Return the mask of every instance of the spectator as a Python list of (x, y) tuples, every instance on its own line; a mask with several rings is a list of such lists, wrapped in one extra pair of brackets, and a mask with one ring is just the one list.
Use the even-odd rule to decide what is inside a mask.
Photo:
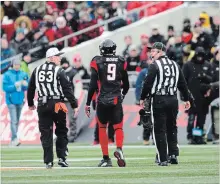
[(201, 23), (201, 25), (203, 29), (204, 32), (210, 34), (212, 33), (210, 21), (210, 17), (209, 16), (206, 12), (201, 12), (203, 13), (200, 13), (199, 19)]
[(25, 30), (23, 28), (20, 28), (16, 29), (16, 35), (14, 39), (12, 40), (10, 44), (13, 49), (15, 50), (16, 54), (17, 54), (21, 53), (26, 52), (31, 48), (31, 44), (29, 40), (25, 37), (25, 32), (24, 34)]
[(152, 45), (156, 42), (160, 42), (165, 43), (165, 41), (164, 36), (159, 33), (159, 26), (157, 25), (153, 25), (152, 30), (152, 34), (150, 38), (149, 39), (150, 44)]
[(29, 33), (31, 32), (32, 28), (32, 22), (30, 18), (26, 16), (22, 16), (18, 17), (15, 21), (15, 30), (19, 28), (25, 29), (24, 30), (24, 34), (25, 32), (26, 37), (29, 37)]
[[(9, 46), (8, 42), (6, 38), (1, 38), (1, 59), (0, 61), (2, 61), (13, 56), (16, 55), (15, 50), (10, 47)], [(1, 73), (3, 73), (9, 68), (11, 63), (9, 62), (11, 61), (6, 62), (4, 61), (4, 63), (1, 63)]]
[(53, 12), (56, 11), (57, 11), (57, 7), (56, 3), (52, 1), (48, 1), (46, 4), (46, 14), (49, 15), (53, 15)]
[[(94, 25), (98, 23), (97, 22), (96, 20), (91, 20), (91, 18), (90, 18), (88, 13), (85, 11), (81, 11), (79, 14), (79, 19), (80, 17), (78, 30), (82, 30), (86, 28)], [(88, 30), (85, 34), (84, 32), (83, 34), (78, 36), (78, 43), (80, 43), (86, 41), (87, 41), (96, 37), (100, 35), (99, 32), (99, 28), (96, 28), (96, 29), (89, 31)]]
[(137, 47), (135, 45), (131, 45), (129, 48), (129, 57), (127, 59), (127, 71), (136, 71), (137, 68), (140, 61), (140, 57)]
[(9, 20), (10, 19), (14, 20), (16, 19), (20, 16), (20, 12), (17, 10), (18, 9), (14, 7), (12, 1), (4, 1), (4, 3), (2, 7), (3, 7), (4, 12), (4, 16), (7, 16)]
[(9, 70), (4, 74), (3, 79), (3, 89), (5, 93), (6, 103), (9, 111), (11, 123), (11, 142), (10, 146), (19, 146), (20, 144), (19, 140), (18, 140), (17, 136), (19, 121), (22, 109), (24, 102), (24, 96), (25, 98), (24, 91), (28, 90), (27, 89), (28, 83), (28, 75), (20, 70), (20, 61), (17, 60), (13, 62), (13, 68)]
[[(73, 33), (70, 27), (67, 26), (67, 24), (66, 19), (62, 16), (61, 16), (56, 19), (56, 23), (57, 29), (55, 33), (55, 39), (58, 39), (71, 34)], [(76, 44), (78, 40), (76, 37), (75, 37), (68, 39), (68, 46), (72, 46), (76, 45)], [(59, 50), (62, 50), (60, 49), (64, 48), (64, 46), (63, 42), (59, 42), (58, 45)]]
[(124, 40), (126, 45), (126, 47), (123, 52), (122, 54), (125, 59), (126, 60), (129, 56), (129, 48), (132, 44), (132, 37), (130, 35), (126, 35), (128, 36), (125, 36)]
[(96, 9), (95, 13), (95, 17), (97, 21), (97, 23), (99, 23), (106, 19), (106, 10), (101, 6), (100, 6)]
[(141, 42), (141, 44), (139, 48), (140, 52), (140, 60), (143, 61), (147, 61), (148, 57), (148, 47), (150, 46), (149, 43), (149, 38), (147, 34), (142, 34), (140, 38)]
[(70, 9), (66, 9), (65, 12), (65, 14), (64, 14), (67, 21), (67, 24), (70, 28), (71, 26), (71, 28), (73, 32), (77, 32), (78, 30), (77, 14), (75, 11), (76, 10)]
[(191, 22), (189, 18), (185, 18), (183, 22), (183, 30), (185, 30), (187, 32), (191, 32)]
[(205, 58), (206, 60), (210, 61), (211, 57), (212, 57), (211, 53), (211, 49), (214, 45), (213, 39), (212, 38), (209, 34), (205, 33), (202, 29), (201, 24), (200, 22), (196, 22), (194, 26), (194, 30), (193, 35), (191, 42), (191, 50), (195, 50), (198, 47), (202, 47), (204, 48), (206, 53)]
[[(70, 142), (74, 142), (77, 137), (77, 128), (76, 119), (77, 121), (76, 115), (74, 111), (74, 109), (72, 109), (70, 103), (65, 98), (65, 103), (68, 109), (68, 117), (69, 123), (68, 140)], [(75, 75), (77, 74), (77, 70), (71, 66), (70, 65), (69, 61), (64, 57), (61, 60), (61, 66), (65, 71), (66, 74), (69, 78), (70, 83), (74, 91), (74, 85), (73, 80)]]
[(10, 47), (9, 46), (8, 42), (6, 38), (1, 38), (1, 60), (4, 60), (13, 56), (16, 55), (15, 50)]
[(174, 27), (171, 25), (169, 25), (168, 28), (168, 38), (166, 42), (166, 44), (169, 40), (169, 39), (174, 37), (175, 35)]
[(42, 46), (43, 48), (37, 51), (32, 54), (32, 57), (36, 59), (40, 59), (44, 57), (45, 57), (46, 52), (48, 45), (49, 41), (46, 35), (45, 34), (46, 29), (45, 25), (44, 27), (45, 23), (41, 23), (40, 25), (39, 23), (39, 30), (36, 31), (33, 36), (32, 47), (35, 48), (39, 46)]
[(68, 7), (68, 9), (72, 9), (74, 12), (74, 13), (73, 17), (78, 20), (79, 18), (79, 13), (77, 9), (76, 10), (76, 6), (75, 2), (71, 1), (68, 1), (67, 9)]
[(51, 42), (55, 40), (55, 32), (52, 28), (52, 24), (49, 22), (40, 22), (39, 26), (41, 33), (42, 31), (47, 38), (49, 42)]
[(167, 56), (172, 60), (176, 61), (179, 65), (181, 68), (183, 64), (183, 48), (185, 45), (182, 41), (181, 35), (176, 35), (176, 36), (170, 39), (169, 40), (168, 44), (167, 45)]
[(183, 29), (182, 36), (182, 40), (185, 44), (189, 44), (190, 43), (193, 36), (192, 32), (191, 31), (191, 30), (186, 27)]
[(28, 63), (30, 63), (32, 58), (31, 59), (31, 54), (27, 52), (26, 52), (24, 53), (23, 54), (21, 63), (21, 67), (20, 70), (24, 72), (30, 77), (30, 69), (28, 67)]
[(42, 19), (43, 15), (45, 15), (46, 9), (46, 2), (44, 1), (25, 1), (23, 7), (23, 13), (27, 15), (32, 19)]
[[(211, 73), (211, 67), (210, 63), (205, 60), (205, 52), (204, 48), (200, 47), (197, 47), (196, 50), (195, 54), (191, 61), (187, 62), (183, 67), (183, 72), (189, 89), (195, 99), (195, 106), (193, 106), (189, 109), (188, 114), (189, 118), (188, 119), (187, 134), (188, 132), (187, 138), (189, 142), (189, 144), (206, 144), (206, 143), (203, 136), (204, 135), (203, 130), (207, 113), (208, 113), (209, 100), (206, 96), (206, 94), (209, 88), (210, 84), (212, 80)], [(194, 123), (194, 122), (197, 115), (196, 125), (197, 131), (200, 132), (200, 135), (196, 135), (193, 133)]]
[(220, 18), (217, 16), (212, 16), (214, 17), (210, 17), (210, 21), (212, 30), (212, 36), (214, 40), (214, 42), (217, 42), (219, 34), (219, 32)]
[[(90, 75), (89, 75), (87, 70), (86, 69), (83, 65), (81, 55), (79, 54), (75, 54), (73, 57), (73, 65), (76, 69), (78, 73), (81, 77), (82, 81), (84, 79), (90, 79)], [(88, 89), (88, 83), (84, 83), (83, 81), (83, 87), (84, 89)]]
[(111, 6), (108, 10), (108, 17), (107, 17), (108, 19), (113, 17), (120, 16), (124, 15), (124, 17), (120, 19), (114, 21), (108, 24), (108, 29), (109, 31), (113, 31), (119, 28), (127, 25), (126, 19), (126, 15), (127, 13), (126, 9), (122, 8), (120, 4), (121, 3), (117, 1), (113, 1)]

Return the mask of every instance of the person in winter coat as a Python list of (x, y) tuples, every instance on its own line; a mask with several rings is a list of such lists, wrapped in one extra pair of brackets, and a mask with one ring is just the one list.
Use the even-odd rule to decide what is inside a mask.
[(211, 57), (212, 59), (211, 49), (214, 45), (214, 41), (212, 37), (210, 35), (203, 31), (202, 26), (203, 25), (199, 22), (196, 22), (194, 26), (194, 30), (192, 39), (190, 45), (191, 43), (191, 50), (195, 50), (198, 47), (203, 47), (205, 51), (205, 59), (209, 61), (210, 61)]
[[(70, 142), (74, 142), (77, 137), (77, 126), (76, 122), (77, 118), (76, 118), (74, 109), (72, 109), (71, 104), (66, 100), (65, 99), (65, 103), (68, 109), (68, 116), (69, 124), (68, 141)], [(66, 74), (69, 79), (70, 82), (73, 89), (73, 91), (75, 87), (74, 86), (73, 80), (75, 75), (77, 74), (77, 70), (71, 66), (70, 65), (69, 61), (64, 57), (61, 60), (61, 66), (65, 71)]]
[(140, 61), (140, 57), (137, 47), (135, 45), (131, 45), (129, 48), (129, 57), (127, 59), (127, 71), (136, 71), (136, 70), (139, 65)]
[(149, 37), (149, 42), (152, 46), (155, 42), (161, 42), (165, 44), (166, 40), (165, 42), (164, 36), (160, 34), (159, 30), (159, 26), (158, 25), (154, 25), (152, 28), (152, 34), (150, 38)]
[(129, 56), (129, 48), (132, 44), (132, 37), (130, 35), (126, 35), (128, 36), (125, 36), (124, 41), (125, 41), (126, 47), (123, 51), (122, 54), (125, 59), (126, 60)]
[(11, 1), (4, 1), (4, 3), (2, 7), (3, 7), (4, 12), (4, 16), (5, 16), (9, 17), (7, 18), (10, 19), (14, 20), (20, 16), (20, 11), (19, 13), (18, 9), (13, 6), (13, 2)]
[[(195, 54), (191, 61), (188, 62), (183, 65), (183, 73), (185, 77), (188, 87), (192, 94), (195, 100), (195, 105), (190, 108), (188, 112), (188, 116), (187, 137), (189, 144), (206, 144), (206, 143), (203, 137), (204, 132), (203, 130), (206, 118), (206, 116), (208, 112), (209, 101), (207, 97), (207, 92), (209, 89), (211, 81), (212, 83), (212, 78), (211, 74), (212, 70), (211, 65), (208, 61), (205, 60), (205, 52), (204, 48), (200, 47), (196, 48)], [(194, 122), (196, 118), (196, 129), (193, 130), (194, 126)]]
[(10, 46), (15, 50), (16, 54), (20, 54), (21, 53), (26, 52), (31, 49), (31, 44), (29, 40), (25, 37), (24, 29), (22, 28), (18, 28), (16, 31), (16, 35), (14, 39), (14, 40), (11, 41)]
[[(148, 67), (152, 62), (153, 61), (149, 58), (146, 62), (147, 66), (146, 68), (142, 69), (138, 75), (136, 82), (135, 88), (136, 104), (136, 105), (140, 105), (140, 99), (143, 83), (148, 73)], [(144, 129), (143, 130), (143, 143), (144, 145), (148, 145), (150, 144), (149, 140), (150, 140), (151, 131)]]
[[(67, 26), (67, 22), (65, 18), (62, 16), (61, 16), (57, 18), (56, 21), (57, 30), (55, 32), (55, 39), (58, 39), (68, 35), (72, 34), (73, 32), (69, 26)], [(77, 37), (73, 37), (73, 38), (68, 39), (68, 46), (72, 46), (76, 45), (77, 41), (78, 41)], [(60, 50), (64, 48), (64, 44), (63, 42), (59, 42), (57, 46), (59, 49)]]
[(24, 93), (27, 89), (28, 83), (28, 75), (24, 72), (20, 70), (20, 61), (16, 59), (13, 63), (13, 67), (6, 72), (3, 76), (3, 82), (2, 87), (3, 85), (3, 90), (5, 93), (6, 103), (9, 111), (10, 117), (11, 135), (11, 141), (10, 145), (12, 146), (16, 146), (20, 145), (17, 135), (20, 117), (24, 102), (24, 97), (25, 97)]
[[(90, 79), (90, 75), (88, 73), (87, 69), (83, 66), (82, 59), (82, 58), (80, 54), (75, 54), (73, 57), (73, 65), (77, 71), (77, 72), (80, 76), (82, 80), (85, 79)], [(83, 81), (83, 89), (88, 89), (89, 85), (88, 87), (89, 83), (84, 83)]]

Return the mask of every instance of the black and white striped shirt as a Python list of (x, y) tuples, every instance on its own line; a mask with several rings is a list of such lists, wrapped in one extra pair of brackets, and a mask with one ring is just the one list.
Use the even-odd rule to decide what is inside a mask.
[(164, 96), (169, 95), (176, 95), (177, 93), (177, 89), (179, 89), (183, 94), (185, 99), (187, 100), (189, 99), (188, 88), (185, 79), (181, 70), (175, 61), (170, 60), (167, 56), (161, 56), (159, 59), (154, 61), (149, 67), (147, 76), (146, 76), (142, 91), (141, 98), (141, 99), (145, 99), (147, 97), (145, 96), (154, 95), (160, 95)]
[(55, 63), (49, 62), (45, 62), (45, 63), (37, 67), (33, 72), (31, 76), (28, 88), (27, 99), (28, 97), (28, 104), (29, 106), (33, 106), (34, 104), (33, 100), (35, 95), (35, 91), (39, 92), (38, 93), (38, 97), (44, 97), (42, 96), (50, 97), (54, 97), (54, 96), (62, 98), (66, 97), (70, 103), (75, 104), (77, 103), (75, 98), (74, 95), (73, 89), (66, 74), (64, 70), (58, 66), (55, 65)]
[(36, 88), (39, 97), (46, 96), (60, 96), (64, 97), (64, 96), (60, 82), (58, 79), (58, 72), (60, 69), (60, 67), (55, 65), (56, 64), (46, 62), (42, 65), (41, 65), (36, 68), (36, 74), (35, 72), (36, 77), (35, 78)]

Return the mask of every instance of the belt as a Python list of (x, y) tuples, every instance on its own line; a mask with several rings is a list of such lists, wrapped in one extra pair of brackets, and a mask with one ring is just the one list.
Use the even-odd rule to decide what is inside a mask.
[(164, 93), (162, 94), (161, 92), (157, 92), (153, 95), (159, 96), (175, 96), (177, 94), (175, 93), (172, 95), (169, 93)]
[(54, 100), (58, 100), (62, 99), (63, 101), (64, 97), (60, 96), (41, 96), (43, 97), (39, 97), (38, 100), (42, 100), (47, 99), (48, 100), (53, 99)]

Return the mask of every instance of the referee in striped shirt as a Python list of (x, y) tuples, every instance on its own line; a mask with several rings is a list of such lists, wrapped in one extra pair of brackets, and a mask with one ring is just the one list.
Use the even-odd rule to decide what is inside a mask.
[(55, 133), (57, 137), (56, 144), (56, 152), (59, 159), (58, 164), (62, 167), (68, 167), (68, 163), (66, 161), (66, 157), (68, 154), (68, 150), (67, 146), (68, 142), (67, 134), (68, 130), (66, 126), (66, 116), (67, 108), (64, 103), (64, 98), (67, 98), (73, 108), (77, 108), (77, 100), (75, 99), (73, 89), (64, 71), (60, 66), (61, 57), (59, 56), (63, 54), (56, 48), (54, 47), (47, 50), (46, 55), (47, 61), (43, 64), (35, 68), (33, 72), (29, 83), (27, 95), (29, 110), (36, 110), (34, 103), (35, 89), (38, 93), (38, 105), (37, 109), (39, 120), (39, 128), (41, 135), (40, 140), (41, 138), (42, 145), (44, 152), (44, 162), (48, 169), (53, 167), (53, 121), (56, 126)]
[(144, 82), (141, 96), (140, 105), (143, 106), (144, 104), (144, 100), (148, 100), (151, 99), (151, 105), (152, 103), (151, 111), (153, 126), (153, 136), (155, 144), (157, 149), (157, 153), (156, 158), (158, 165), (163, 166), (168, 166), (168, 161), (172, 164), (178, 164), (177, 157), (179, 153), (177, 137), (177, 128), (176, 121), (178, 112), (178, 108), (177, 89), (181, 91), (184, 97), (185, 108), (186, 110), (190, 108), (190, 94), (182, 72), (176, 62), (169, 59), (166, 55), (166, 49), (163, 43), (159, 42), (155, 42), (151, 48), (151, 52), (150, 54), (154, 62), (149, 66), (148, 73), (146, 77)]

